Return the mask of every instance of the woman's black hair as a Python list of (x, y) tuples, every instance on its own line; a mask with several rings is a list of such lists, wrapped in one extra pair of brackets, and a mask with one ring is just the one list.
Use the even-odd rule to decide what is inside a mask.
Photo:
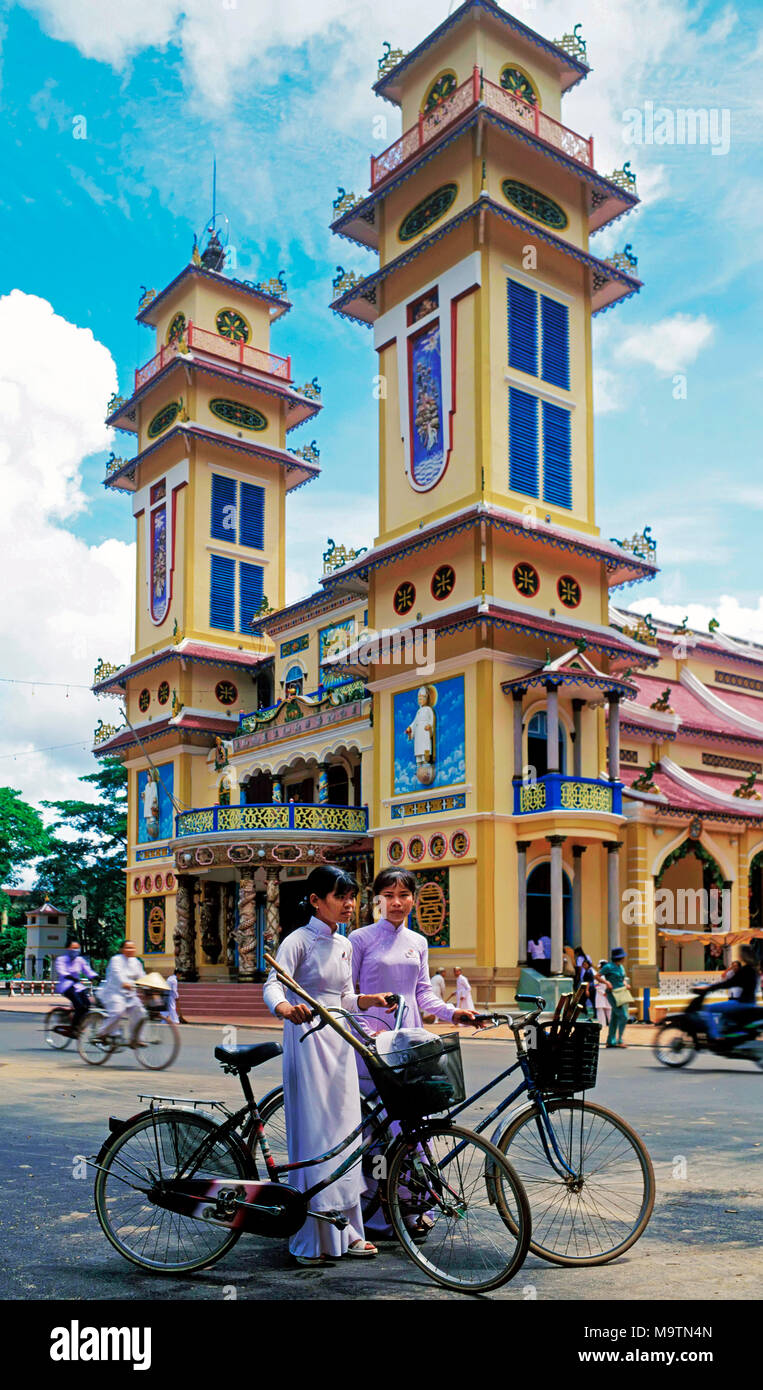
[(407, 870), (393, 867), (383, 869), (376, 875), (373, 885), (373, 893), (375, 897), (385, 889), (400, 883), (414, 895), (417, 888), (417, 881), (413, 873)]
[(313, 915), (313, 910), (310, 900), (311, 895), (315, 895), (320, 899), (325, 899), (330, 892), (339, 895), (359, 892), (357, 881), (348, 873), (336, 865), (318, 865), (312, 870), (305, 882), (305, 894), (298, 904), (296, 914), (298, 926), (305, 926)]

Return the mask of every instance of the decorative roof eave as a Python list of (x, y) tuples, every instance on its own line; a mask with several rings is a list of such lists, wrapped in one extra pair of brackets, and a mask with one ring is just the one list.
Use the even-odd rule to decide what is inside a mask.
[(683, 819), (689, 822), (699, 815), (703, 823), (716, 823), (749, 826), (763, 826), (763, 816), (751, 813), (724, 811), (716, 807), (693, 807), (672, 803), (668, 796), (657, 796), (632, 790), (624, 784), (622, 790), (623, 801), (642, 803), (649, 809), (653, 810), (659, 815)]
[(570, 89), (587, 76), (590, 70), (589, 66), (574, 58), (552, 41), (548, 40), (496, 5), (493, 0), (467, 0), (403, 58), (400, 62), (373, 85), (373, 91), (391, 104), (400, 105), (399, 82), (404, 72), (410, 67), (446, 33), (455, 26), (474, 8), (479, 8), (517, 34), (528, 43), (541, 50), (545, 55), (554, 59), (557, 64), (563, 91)]
[(212, 715), (205, 719), (200, 719), (195, 716), (184, 717), (182, 711), (178, 716), (121, 730), (110, 738), (92, 747), (92, 752), (97, 757), (123, 752), (133, 747), (139, 755), (142, 745), (178, 733), (185, 733), (202, 738), (208, 737), (212, 740), (218, 733), (232, 733), (231, 722), (221, 720)]
[[(740, 798), (735, 798), (731, 792), (727, 794), (709, 786), (697, 777), (668, 757), (662, 757), (660, 767), (668, 778), (684, 790), (698, 797), (705, 797), (710, 806), (719, 806), (730, 811), (738, 806)], [(763, 819), (763, 806), (757, 815)]]
[(324, 589), (318, 591), (281, 609), (254, 620), (251, 625), (251, 631), (256, 634), (278, 635), (318, 616), (339, 610), (351, 603), (362, 599), (363, 594), (329, 596)]
[[(608, 195), (607, 202), (598, 209), (589, 211), (589, 230), (592, 234), (624, 215), (640, 202), (638, 196), (625, 190), (611, 180), (562, 152), (481, 103), (460, 120), (447, 127), (441, 135), (409, 159), (398, 173), (386, 179), (373, 191), (331, 224), (331, 231), (369, 249), (378, 250), (378, 231), (376, 227), (376, 209), (380, 202), (420, 170), (481, 118), (536, 150), (599, 191)], [(373, 230), (371, 235), (361, 235), (364, 225)], [(614, 209), (605, 215), (605, 210), (611, 203)]]
[(297, 461), (294, 455), (272, 447), (233, 437), (190, 423), (175, 425), (147, 448), (127, 461), (122, 469), (117, 470), (106, 479), (104, 485), (113, 486), (115, 480), (131, 469), (135, 469), (149, 458), (169, 440), (182, 436), (187, 440), (198, 439), (254, 457), (264, 458), (280, 464), (285, 468), (287, 491), (292, 491), (319, 476), (321, 469), (302, 460)]
[(577, 686), (586, 689), (618, 694), (625, 700), (634, 699), (638, 692), (637, 687), (624, 680), (602, 674), (597, 675), (571, 669), (557, 671), (551, 670), (543, 670), (524, 676), (517, 677), (502, 683), (501, 688), (504, 693), (511, 694), (514, 690), (523, 691), (531, 688)]
[(627, 714), (621, 715), (620, 728), (621, 734), (626, 734), (635, 738), (658, 742), (663, 741), (674, 741), (678, 735), (678, 729), (650, 726), (646, 723), (637, 722), (630, 720), (630, 709)]
[[(260, 375), (253, 377), (244, 375), (198, 358), (190, 351), (172, 357), (154, 376), (106, 416), (106, 423), (125, 432), (137, 433), (136, 406), (179, 366), (192, 366), (196, 372), (214, 376), (236, 384), (250, 387), (265, 395), (275, 396), (285, 401), (290, 415), (297, 412), (299, 416), (286, 425), (287, 433), (320, 412), (322, 404), (271, 378), (265, 379)], [(119, 420), (123, 415), (130, 424), (118, 424)]]
[(184, 279), (190, 276), (212, 281), (223, 287), (232, 288), (270, 306), (272, 321), (286, 314), (293, 306), (287, 299), (271, 295), (257, 288), (250, 282), (237, 280), (220, 272), (212, 271), (205, 267), (188, 264), (137, 313), (136, 320), (141, 323), (155, 326), (155, 312), (158, 305), (176, 289)]
[[(643, 282), (598, 258), (494, 201), (487, 193), (481, 193), (476, 201), (413, 247), (352, 286), (330, 304), (331, 310), (370, 327), (377, 317), (376, 299), (378, 286), (442, 239), (484, 212), (488, 212), (537, 241), (541, 241), (560, 254), (576, 261), (590, 271), (592, 315), (602, 312), (620, 300), (640, 291)], [(603, 277), (599, 289), (594, 289), (593, 280), (595, 276)]]
[(104, 694), (117, 689), (125, 690), (130, 679), (177, 660), (185, 663), (223, 667), (233, 666), (252, 670), (273, 659), (272, 652), (259, 654), (224, 648), (209, 648), (207, 653), (193, 649), (200, 644), (194, 644), (185, 639), (180, 643), (164, 648), (150, 656), (122, 667), (115, 673), (94, 684), (91, 688), (94, 694)]
[(538, 522), (531, 528), (527, 527), (526, 518), (517, 513), (480, 503), (455, 514), (446, 521), (439, 520), (366, 552), (363, 557), (323, 577), (321, 583), (326, 590), (357, 577), (367, 581), (370, 572), (437, 544), (455, 535), (474, 528), (484, 521), (492, 528), (527, 538), (604, 564), (610, 579), (610, 588), (651, 578), (660, 571), (655, 564), (617, 546), (594, 538), (586, 541), (580, 534), (550, 523)]

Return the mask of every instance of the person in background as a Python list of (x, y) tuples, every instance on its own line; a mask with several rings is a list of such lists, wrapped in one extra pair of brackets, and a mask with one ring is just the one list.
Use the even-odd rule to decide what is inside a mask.
[(582, 951), (577, 969), (576, 988), (583, 984), (586, 990), (585, 999), (585, 1005), (588, 1012), (594, 1017), (596, 1008), (595, 995), (595, 974), (591, 958)]
[(599, 961), (598, 971), (594, 972), (595, 1010), (595, 1015), (602, 1028), (608, 1028), (611, 1015), (611, 1003), (608, 996), (608, 986), (606, 980), (601, 974), (601, 970), (607, 963), (606, 958)]
[(146, 1016), (146, 1012), (137, 995), (135, 981), (146, 973), (143, 964), (137, 957), (135, 944), (126, 938), (122, 943), (119, 952), (110, 959), (104, 982), (98, 994), (108, 1016), (98, 1031), (97, 1037), (104, 1038), (114, 1031), (125, 1014), (131, 1026), (131, 1035), (133, 1039), (139, 1022)]
[(167, 983), (169, 990), (167, 1005), (167, 1009), (163, 1012), (162, 1017), (166, 1018), (170, 1021), (175, 1023), (186, 1022), (179, 1014), (178, 1009), (178, 998), (179, 990), (177, 976), (175, 971), (167, 977)]
[(433, 992), (441, 1002), (445, 1002), (445, 980), (438, 965), (434, 973), (430, 978), (430, 986)]
[(455, 967), (455, 993), (456, 1009), (461, 1012), (466, 1011), (473, 1013), (475, 1008), (470, 983), (467, 977), (459, 967)]
[(626, 959), (627, 953), (624, 948), (617, 946), (612, 949), (609, 960), (600, 967), (600, 976), (606, 981), (608, 1001), (611, 1009), (606, 1047), (627, 1047), (623, 1040), (624, 1031), (629, 1015), (627, 1003), (618, 1004), (615, 992), (624, 989), (627, 985), (627, 979), (623, 963)]
[(84, 956), (81, 955), (81, 946), (77, 938), (73, 937), (68, 940), (64, 952), (56, 957), (54, 962), (55, 984), (55, 992), (66, 998), (74, 1010), (73, 1027), (76, 1030), (90, 1008), (89, 984), (98, 977)]
[(549, 935), (544, 935), (539, 938), (539, 943), (542, 949), (542, 955), (539, 962), (538, 969), (548, 977), (551, 973), (551, 939)]

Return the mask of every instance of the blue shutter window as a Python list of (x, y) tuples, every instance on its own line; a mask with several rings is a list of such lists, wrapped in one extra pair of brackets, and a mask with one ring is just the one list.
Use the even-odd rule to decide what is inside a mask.
[(509, 480), (511, 489), (534, 497), (538, 497), (538, 398), (510, 386), (509, 391)]
[(542, 367), (541, 374), (544, 381), (565, 389), (569, 389), (570, 380), (569, 371), (569, 312), (567, 306), (542, 295), (541, 299)]
[(263, 570), (262, 566), (248, 564), (242, 561), (239, 567), (239, 590), (240, 594), (239, 607), (239, 631), (244, 632), (249, 632), (251, 623), (263, 599)]
[(212, 474), (211, 530), (211, 537), (235, 543), (237, 530), (236, 521), (236, 480), (222, 475)]
[(235, 561), (227, 556), (211, 555), (210, 603), (210, 626), (228, 631), (235, 631), (235, 607), (234, 596), (235, 574)]
[(510, 279), (507, 281), (508, 303), (509, 366), (536, 376), (538, 369), (537, 360), (537, 293)]
[(542, 404), (543, 416), (543, 491), (544, 501), (570, 509), (572, 505), (571, 484), (571, 457), (570, 412), (544, 400)]
[(241, 483), (240, 528), (239, 536), (240, 544), (260, 550), (264, 549), (264, 512), (265, 490), (260, 486), (248, 483)]

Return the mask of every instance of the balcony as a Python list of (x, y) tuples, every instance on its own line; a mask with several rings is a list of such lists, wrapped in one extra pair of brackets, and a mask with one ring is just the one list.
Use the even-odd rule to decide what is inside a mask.
[(371, 191), (375, 190), (385, 179), (397, 172), (421, 150), (437, 139), (452, 125), (478, 106), (485, 107), (574, 160), (593, 170), (593, 139), (583, 137), (542, 112), (538, 107), (480, 76), (480, 70), (475, 67), (472, 76), (432, 111), (421, 114), (417, 123), (377, 157), (371, 157)]
[(620, 783), (599, 779), (569, 777), (559, 773), (549, 773), (532, 783), (519, 783), (514, 786), (514, 814), (520, 816), (551, 812), (589, 812), (618, 815), (622, 815), (622, 788)]
[(241, 342), (236, 342), (188, 322), (185, 337), (163, 346), (157, 354), (141, 367), (135, 370), (134, 388), (136, 392), (154, 377), (165, 365), (179, 356), (185, 356), (190, 351), (202, 358), (207, 357), (214, 361), (222, 361), (279, 379), (288, 384), (291, 380), (291, 357), (284, 358)]
[(368, 808), (321, 804), (287, 803), (260, 804), (231, 806), (219, 805), (182, 812), (176, 816), (176, 840), (194, 836), (225, 835), (246, 832), (257, 834), (265, 832), (301, 832), (307, 834), (325, 833), (355, 836), (368, 834)]

